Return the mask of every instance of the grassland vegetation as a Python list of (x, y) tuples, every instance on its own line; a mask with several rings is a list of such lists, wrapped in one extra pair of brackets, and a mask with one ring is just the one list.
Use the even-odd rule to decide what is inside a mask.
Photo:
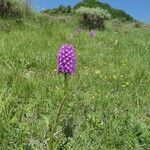
[(73, 34), (78, 27), (80, 16), (70, 15), (49, 16), (42, 14), (38, 14), (33, 17), (28, 17), (22, 18), (22, 22), (16, 21), (16, 18), (0, 18), (0, 150), (14, 150), (29, 149), (46, 150), (48, 146), (49, 134), (52, 125), (53, 125), (57, 110), (63, 97), (63, 76), (58, 74), (56, 70), (56, 60), (58, 49), (61, 44), (68, 43), (74, 45), (76, 51), (77, 63), (77, 71), (75, 75), (70, 77), (68, 92), (68, 99), (61, 113), (57, 128), (57, 133), (55, 137), (55, 149), (80, 150), (86, 149), (91, 150), (125, 150), (129, 149), (146, 150), (150, 150), (150, 82), (149, 78), (150, 74), (150, 25), (141, 25), (136, 28), (134, 23), (123, 23), (118, 20), (108, 20), (106, 23), (106, 29), (102, 31), (95, 30), (97, 36), (91, 37), (88, 30), (81, 30), (75, 37)]

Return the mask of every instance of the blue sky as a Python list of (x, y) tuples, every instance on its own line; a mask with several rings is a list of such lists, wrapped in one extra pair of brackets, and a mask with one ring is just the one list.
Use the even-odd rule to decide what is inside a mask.
[[(112, 7), (124, 10), (126, 12), (132, 16), (136, 19), (147, 23), (150, 23), (150, 0), (101, 0), (101, 2), (105, 2), (111, 5)], [(62, 4), (63, 5), (69, 5), (73, 6), (77, 3), (83, 0), (30, 0), (32, 3), (33, 7), (39, 11), (42, 10), (50, 8), (54, 8), (57, 7)]]

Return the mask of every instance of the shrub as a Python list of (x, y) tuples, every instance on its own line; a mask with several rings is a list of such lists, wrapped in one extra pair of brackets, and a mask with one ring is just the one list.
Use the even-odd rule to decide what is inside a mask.
[(139, 22), (135, 22), (134, 25), (135, 28), (140, 28), (142, 25), (143, 24)]
[(31, 14), (31, 9), (27, 1), (28, 0), (0, 0), (0, 16), (3, 17), (21, 17)]
[(104, 29), (105, 27), (105, 23), (104, 25), (105, 19), (106, 21), (109, 17), (110, 19), (110, 14), (105, 10), (98, 8), (89, 8), (81, 7), (75, 11), (77, 12), (77, 13), (82, 15), (83, 17), (83, 21), (82, 19), (81, 24), (82, 26), (87, 28), (91, 30), (92, 29)]
[(90, 3), (84, 2), (81, 2), (77, 3), (74, 7), (74, 9), (80, 9), (78, 8), (82, 7), (95, 8), (100, 6), (100, 2)]
[(61, 5), (57, 8), (49, 9), (43, 11), (43, 12), (51, 15), (51, 14), (55, 14), (53, 15), (58, 14), (70, 14), (72, 12), (72, 8), (69, 4), (67, 7), (63, 5)]
[(67, 12), (67, 8), (63, 5), (60, 5), (58, 8), (58, 12), (61, 13), (66, 13)]
[(94, 4), (98, 2), (98, 0), (83, 0), (84, 3), (90, 4)]
[(77, 9), (81, 7), (96, 8), (98, 7), (102, 9), (106, 10), (110, 13), (112, 18), (116, 18), (123, 22), (128, 21), (132, 21), (130, 22), (134, 21), (134, 19), (124, 11), (123, 10), (119, 10), (111, 7), (110, 5), (106, 3), (102, 3), (98, 1), (94, 1), (86, 0), (82, 2), (80, 2), (74, 6), (74, 9)]

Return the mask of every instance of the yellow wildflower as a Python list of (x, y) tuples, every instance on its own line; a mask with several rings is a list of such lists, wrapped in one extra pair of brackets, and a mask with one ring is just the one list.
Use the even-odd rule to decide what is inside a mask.
[(127, 85), (123, 85), (121, 86), (125, 88), (126, 86)]
[(96, 70), (95, 72), (96, 74), (100, 74), (100, 70)]
[(117, 77), (117, 75), (113, 75), (113, 79), (116, 79)]
[(123, 75), (119, 76), (122, 78), (123, 78)]
[(92, 96), (92, 99), (96, 98), (94, 97), (96, 96)]

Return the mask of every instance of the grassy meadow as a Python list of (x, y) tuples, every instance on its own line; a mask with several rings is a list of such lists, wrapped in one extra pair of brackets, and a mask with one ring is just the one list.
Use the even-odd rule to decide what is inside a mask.
[[(77, 61), (77, 71), (75, 75), (69, 77), (69, 98), (66, 102), (60, 117), (57, 131), (64, 129), (55, 139), (56, 149), (60, 150), (64, 149), (69, 150), (150, 150), (150, 27), (145, 25), (137, 28), (131, 23), (126, 23), (116, 24), (112, 21), (108, 21), (104, 31), (96, 31), (96, 37), (90, 37), (87, 30), (83, 30), (74, 36), (74, 32), (78, 27), (79, 17), (72, 15), (66, 16), (54, 16), (47, 19), (42, 18), (38, 19), (24, 19), (20, 20), (10, 19), (0, 19), (0, 150), (47, 150), (47, 144), (50, 126), (54, 123), (54, 119), (63, 96), (63, 75), (57, 73), (56, 67), (58, 47), (62, 44), (69, 43), (75, 46)], [(69, 141), (63, 149), (66, 131), (69, 136)]]

